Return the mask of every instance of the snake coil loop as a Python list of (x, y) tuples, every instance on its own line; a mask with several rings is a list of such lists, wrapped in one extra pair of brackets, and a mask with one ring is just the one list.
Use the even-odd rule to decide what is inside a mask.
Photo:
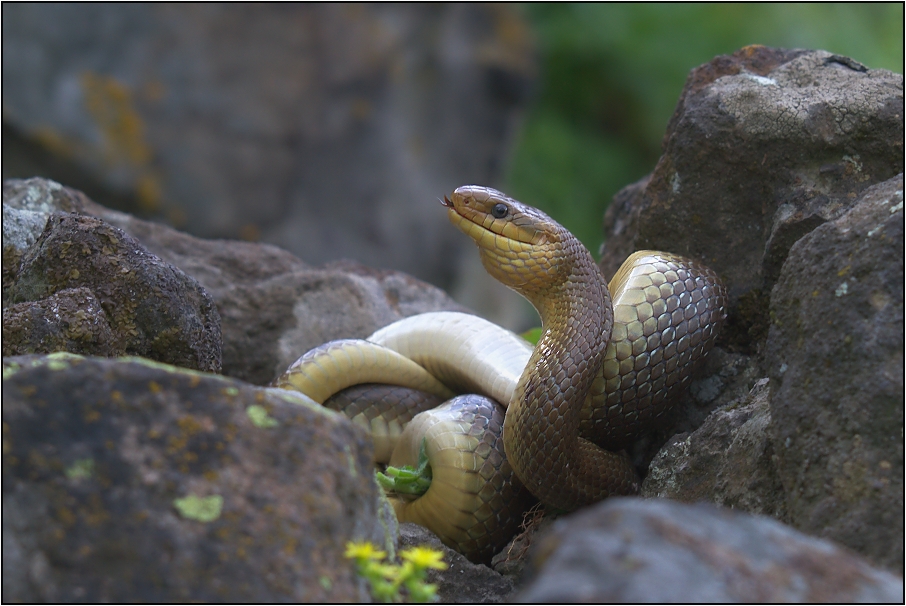
[[(429, 490), (419, 499), (393, 501), (400, 520), (423, 524), (473, 560), (486, 561), (514, 534), (531, 494), (555, 509), (571, 510), (615, 494), (629, 494), (638, 490), (637, 474), (625, 454), (617, 452), (657, 421), (686, 386), (716, 339), (726, 315), (726, 291), (716, 274), (696, 261), (661, 252), (639, 251), (625, 262), (608, 286), (589, 252), (573, 235), (545, 214), (489, 188), (464, 185), (443, 201), (451, 221), (477, 243), (483, 265), (492, 276), (527, 298), (538, 310), (544, 329), (534, 348), (521, 338), (474, 316), (449, 312), (422, 314), (391, 324), (365, 340), (328, 343), (304, 355), (274, 384), (313, 395), (319, 400), (363, 381), (401, 385), (435, 394), (430, 404), (416, 404), (409, 391), (402, 398), (410, 403), (401, 406), (374, 392), (375, 407), (360, 402), (360, 392), (341, 394), (325, 402), (372, 431), (379, 456), (395, 465), (414, 464), (424, 443), (434, 475)], [(452, 391), (482, 394), (495, 399), (458, 398), (423, 413)]]

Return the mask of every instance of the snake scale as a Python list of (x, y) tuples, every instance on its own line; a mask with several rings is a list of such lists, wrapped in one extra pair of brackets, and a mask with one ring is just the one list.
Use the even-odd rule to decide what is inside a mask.
[[(333, 341), (305, 354), (275, 381), (275, 386), (299, 391), (343, 413), (373, 432), (377, 462), (416, 465), (423, 444), (434, 476), (423, 496), (391, 499), (401, 521), (414, 521), (432, 529), (448, 544), (476, 561), (485, 561), (512, 536), (532, 495), (551, 508), (570, 511), (616, 494), (632, 494), (638, 490), (638, 476), (622, 449), (658, 420), (691, 380), (691, 376), (713, 344), (726, 316), (726, 290), (715, 273), (696, 261), (662, 252), (640, 251), (629, 257), (608, 285), (587, 249), (567, 230), (540, 211), (487, 187), (463, 186), (443, 201), (451, 222), (474, 240), (488, 273), (529, 300), (540, 314), (543, 330), (536, 345), (475, 316), (450, 312), (422, 314), (398, 321), (364, 340)], [(455, 393), (475, 393), (487, 397), (461, 396), (437, 406)]]

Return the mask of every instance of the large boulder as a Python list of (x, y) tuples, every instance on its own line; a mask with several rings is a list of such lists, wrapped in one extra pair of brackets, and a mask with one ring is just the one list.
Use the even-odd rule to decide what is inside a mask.
[(518, 10), (508, 6), (464, 5), (223, 4), (209, 5), (139, 3), (106, 5), (20, 4), (3, 8), (4, 177), (49, 176), (83, 190), (102, 204), (162, 219), (202, 237), (259, 239), (278, 245), (314, 265), (345, 257), (381, 268), (395, 268), (440, 285), (450, 285), (458, 255), (468, 244), (435, 208), (436, 198), (467, 182), (498, 183), (535, 79), (532, 35)]
[(365, 432), (347, 420), (319, 406), (308, 406), (290, 392), (254, 387), (241, 382), (133, 358), (114, 360), (56, 354), (3, 358), (3, 600), (22, 602), (295, 602), (364, 601), (369, 597), (351, 562), (344, 558), (345, 541), (370, 541), (393, 551), (396, 539), (392, 511), (382, 517), (372, 469), (373, 446)]
[(711, 266), (728, 284), (731, 310), (729, 338), (735, 347), (755, 351), (767, 336), (768, 296), (792, 243), (816, 227), (845, 213), (864, 189), (904, 172), (903, 75), (883, 70), (870, 70), (853, 60), (823, 51), (788, 50), (749, 46), (729, 56), (721, 56), (691, 72), (664, 137), (664, 153), (651, 175), (618, 194), (606, 214), (601, 266), (609, 276), (633, 250), (652, 248), (692, 256)]
[(602, 268), (609, 274), (632, 249), (655, 248), (691, 255), (716, 269), (731, 290), (728, 324), (706, 366), (664, 429), (632, 446), (636, 462), (647, 475), (642, 494), (694, 501), (703, 499), (784, 520), (803, 531), (840, 541), (881, 566), (903, 570), (903, 449), (901, 433), (890, 432), (903, 424), (903, 119), (903, 75), (869, 69), (851, 59), (825, 52), (747, 47), (692, 70), (666, 134), (663, 155), (651, 175), (619, 192), (606, 214)]
[(534, 573), (513, 600), (519, 602), (566, 603), (768, 602), (903, 602), (903, 579), (869, 565), (865, 560), (824, 540), (809, 537), (767, 517), (749, 515), (707, 504), (687, 505), (664, 499), (623, 498), (611, 498), (568, 518), (559, 519), (533, 550)]
[(833, 539), (890, 568), (902, 570), (904, 559), (904, 334), (904, 241), (903, 174), (867, 190), (846, 214), (815, 229), (793, 246), (771, 295), (771, 325), (765, 354), (769, 365), (771, 432), (777, 468), (785, 489), (792, 524), (806, 532)]

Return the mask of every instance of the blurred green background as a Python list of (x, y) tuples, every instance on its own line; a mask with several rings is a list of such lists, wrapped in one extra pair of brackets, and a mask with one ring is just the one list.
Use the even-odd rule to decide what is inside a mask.
[(903, 3), (890, 4), (565, 4), (527, 4), (522, 8), (535, 29), (541, 58), (541, 85), (525, 123), (505, 179), (505, 192), (519, 199), (542, 208), (577, 235), (595, 253), (601, 244), (601, 217), (615, 192), (651, 172), (661, 152), (661, 139), (690, 70), (720, 54), (729, 54), (746, 45), (757, 44), (776, 47), (820, 49), (851, 57), (869, 67), (903, 72)]

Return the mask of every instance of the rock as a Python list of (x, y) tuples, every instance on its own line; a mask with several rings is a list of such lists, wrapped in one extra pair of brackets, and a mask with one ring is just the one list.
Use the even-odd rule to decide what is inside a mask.
[[(162, 219), (202, 237), (257, 239), (277, 244), (312, 264), (348, 257), (376, 267), (395, 268), (441, 285), (450, 284), (459, 252), (470, 247), (434, 206), (437, 198), (468, 182), (497, 184), (535, 79), (531, 32), (518, 11), (510, 7), (477, 5), (236, 5), (206, 6), (151, 4), (70, 7), (22, 4), (5, 10), (4, 61), (4, 177), (50, 176), (86, 191), (97, 202)], [(67, 176), (54, 176), (47, 161), (23, 165), (23, 159), (39, 152), (72, 164)], [(20, 148), (8, 155), (8, 145), (18, 140)], [(19, 137), (6, 137), (8, 125)]]
[(512, 578), (518, 586), (522, 579), (527, 563), (527, 556), (535, 538), (543, 535), (563, 512), (551, 512), (545, 509), (543, 505), (539, 503), (524, 514), (522, 531), (515, 536), (506, 547), (493, 557), (492, 564), (493, 569), (505, 577)]
[(760, 379), (747, 397), (719, 408), (709, 415), (703, 424), (691, 434), (678, 434), (671, 439), (652, 461), (642, 487), (641, 496), (667, 498), (691, 503), (705, 501), (755, 514), (769, 515), (781, 521), (787, 521), (786, 496), (775, 468), (773, 446), (768, 429), (770, 420), (768, 379)]
[[(36, 309), (29, 310), (18, 305), (13, 313), (43, 319), (43, 324), (51, 327), (50, 332), (66, 333), (62, 343), (83, 336), (83, 342), (98, 341), (100, 348), (96, 353), (125, 352), (189, 368), (218, 373), (221, 366), (220, 318), (212, 300), (195, 280), (147, 251), (133, 238), (119, 229), (93, 217), (64, 213), (53, 213), (48, 219), (41, 235), (22, 258), (11, 291), (12, 303), (37, 302)], [(95, 315), (87, 322), (79, 322), (74, 316), (59, 318), (51, 303), (42, 300), (61, 291), (77, 288), (87, 288), (105, 311), (103, 318)], [(24, 341), (4, 344), (4, 350), (18, 353), (35, 352), (40, 349), (34, 335), (19, 331)], [(71, 331), (93, 331), (96, 325), (99, 334), (77, 335)], [(112, 343), (106, 335), (111, 330), (114, 338)]]
[(867, 189), (844, 215), (815, 229), (792, 247), (771, 295), (771, 325), (766, 351), (771, 381), (770, 413), (777, 468), (786, 491), (792, 524), (801, 530), (841, 542), (879, 564), (901, 572), (904, 564), (904, 450), (902, 429), (904, 417), (904, 294), (904, 238), (903, 175)]
[[(903, 565), (903, 433), (889, 434), (903, 423), (902, 336), (903, 233), (902, 212), (903, 132), (903, 75), (868, 69), (851, 59), (821, 51), (787, 50), (752, 46), (715, 59), (691, 72), (664, 139), (664, 154), (651, 174), (618, 193), (605, 216), (606, 243), (602, 250), (601, 268), (610, 275), (630, 251), (647, 248), (663, 249), (701, 259), (721, 275), (731, 292), (728, 322), (704, 370), (663, 429), (634, 444), (629, 452), (643, 474), (654, 457), (644, 492), (686, 500), (707, 499), (756, 513), (769, 513), (804, 531), (835, 539), (879, 564), (900, 571)], [(767, 377), (769, 388), (746, 393)], [(723, 375), (728, 361), (738, 368), (733, 376)], [(855, 209), (875, 199), (875, 211)]]
[(18, 181), (11, 181), (9, 186), (4, 182), (2, 216), (2, 304), (5, 309), (10, 302), (10, 289), (15, 281), (21, 259), (42, 233), (48, 216), (55, 211), (74, 212), (81, 207), (81, 203), (74, 197), (74, 192), (53, 181), (39, 179), (27, 182), (41, 185), (34, 187), (15, 187), (13, 183), (23, 183)]
[(306, 351), (327, 341), (339, 338), (365, 337), (381, 327), (406, 316), (427, 311), (450, 310), (466, 311), (439, 289), (399, 272), (371, 269), (352, 262), (339, 262), (320, 268), (311, 267), (291, 254), (274, 246), (239, 241), (205, 240), (95, 204), (81, 193), (44, 179), (4, 181), (4, 201), (33, 200), (33, 206), (49, 210), (64, 205), (66, 209), (94, 216), (119, 227), (140, 241), (144, 247), (197, 280), (214, 301), (220, 314), (223, 338), (222, 369), (224, 374), (258, 384), (269, 383)]
[(687, 505), (663, 499), (612, 498), (556, 522), (550, 533), (533, 550), (534, 577), (512, 600), (519, 602), (565, 603), (572, 602), (903, 602), (903, 580), (871, 566), (867, 562), (827, 541), (809, 537), (769, 518), (739, 513), (707, 504)]
[(116, 360), (57, 354), (3, 359), (3, 600), (31, 602), (170, 602), (213, 601), (272, 602), (365, 601), (369, 594), (343, 554), (346, 540), (367, 540), (393, 549), (393, 540), (378, 519), (378, 490), (372, 474), (372, 446), (364, 431), (332, 412), (304, 404), (288, 391), (258, 388), (236, 381), (133, 358)]
[(438, 601), (442, 603), (499, 603), (507, 600), (513, 590), (513, 580), (503, 576), (484, 565), (471, 563), (465, 556), (443, 545), (439, 537), (426, 528), (412, 523), (404, 523), (399, 526), (400, 533), (399, 546), (401, 550), (409, 547), (426, 546), (444, 553), (443, 560), (450, 566), (445, 570), (428, 569), (427, 582), (436, 584), (438, 589)]
[(605, 215), (605, 242), (600, 263), (606, 275), (611, 275), (630, 252), (641, 249), (667, 250), (699, 259), (718, 272), (727, 284), (730, 296), (730, 319), (724, 341), (743, 351), (758, 351), (767, 335), (767, 300), (790, 246), (811, 229), (846, 212), (862, 191), (903, 171), (903, 75), (883, 70), (869, 70), (850, 59), (821, 51), (787, 50), (750, 46), (694, 69), (690, 75), (664, 138), (664, 153), (652, 174), (618, 194)]
[(62, 290), (38, 301), (13, 305), (3, 310), (3, 356), (65, 351), (71, 353), (109, 357), (126, 355), (123, 339), (117, 337), (110, 326), (109, 319), (103, 307), (89, 288), (79, 287)]

